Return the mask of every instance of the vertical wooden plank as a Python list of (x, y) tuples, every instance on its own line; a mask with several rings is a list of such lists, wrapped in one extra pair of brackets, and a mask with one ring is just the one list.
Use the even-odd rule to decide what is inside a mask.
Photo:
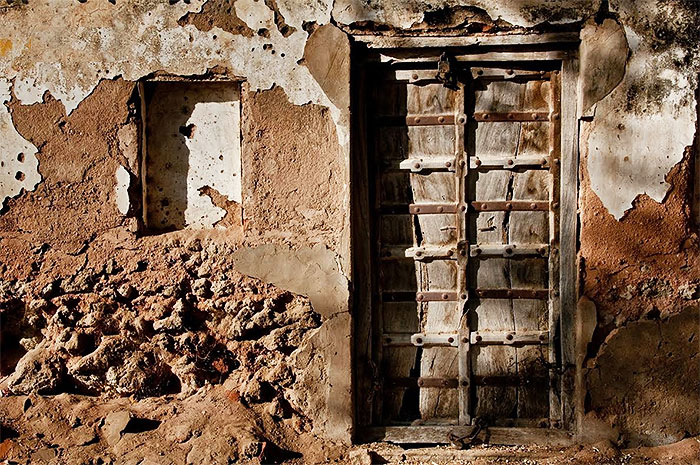
[(579, 161), (578, 144), (578, 123), (576, 117), (576, 84), (578, 77), (578, 61), (571, 58), (563, 60), (561, 78), (561, 148), (562, 156), (561, 163), (560, 242), (560, 285), (561, 313), (560, 320), (562, 363), (564, 371), (562, 377), (562, 420), (564, 429), (570, 429), (574, 424), (574, 414), (573, 401), (574, 397), (573, 368), (575, 364), (574, 318), (578, 296), (577, 249), (578, 227), (577, 201), (578, 197), (578, 165)]

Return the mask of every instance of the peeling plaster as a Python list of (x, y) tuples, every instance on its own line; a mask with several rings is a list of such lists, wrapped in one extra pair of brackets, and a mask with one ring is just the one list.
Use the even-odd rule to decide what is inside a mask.
[(38, 170), (37, 148), (19, 134), (14, 126), (8, 108), (4, 105), (11, 100), (11, 85), (9, 81), (0, 78), (0, 210), (7, 199), (19, 195), (23, 189), (29, 191), (34, 190), (42, 178)]
[[(694, 92), (697, 83), (688, 76), (668, 67), (668, 63), (675, 57), (684, 53), (680, 48), (670, 49), (662, 53), (654, 52), (648, 48), (643, 38), (629, 28), (625, 28), (632, 55), (627, 65), (627, 72), (621, 84), (606, 97), (597, 104), (594, 121), (590, 127), (587, 164), (592, 188), (615, 219), (621, 219), (639, 194), (646, 194), (657, 202), (663, 201), (670, 186), (665, 180), (667, 173), (682, 160), (685, 148), (693, 143), (696, 116)], [(632, 92), (636, 88), (652, 89), (655, 85), (661, 89), (652, 106)]]
[[(187, 14), (201, 11), (204, 0), (192, 0), (188, 5), (181, 1), (173, 6), (161, 1), (121, 2), (106, 7), (98, 2), (76, 3), (35, 0), (21, 10), (9, 10), (2, 13), (3, 30), (0, 34), (0, 40), (12, 37), (15, 45), (0, 61), (0, 76), (15, 80), (15, 94), (23, 104), (39, 103), (47, 90), (65, 105), (68, 115), (93, 91), (100, 79), (112, 79), (118, 76), (134, 81), (159, 70), (178, 75), (202, 74), (216, 66), (224, 66), (234, 75), (245, 77), (251, 90), (269, 89), (274, 85), (282, 86), (292, 103), (299, 105), (313, 103), (329, 107), (337, 126), (339, 139), (343, 148), (348, 146), (348, 122), (347, 109), (338, 109), (328, 98), (305, 66), (297, 63), (303, 56), (307, 33), (299, 28), (286, 39), (275, 27), (270, 27), (268, 37), (235, 35), (217, 28), (204, 32), (191, 25), (179, 26), (177, 20)], [(236, 3), (237, 13), (257, 29), (262, 21), (266, 23), (273, 13), (262, 0)]]
[(115, 176), (117, 181), (115, 189), (117, 208), (121, 214), (126, 215), (130, 208), (130, 203), (128, 190), (131, 183), (131, 177), (129, 172), (121, 165), (117, 168)]

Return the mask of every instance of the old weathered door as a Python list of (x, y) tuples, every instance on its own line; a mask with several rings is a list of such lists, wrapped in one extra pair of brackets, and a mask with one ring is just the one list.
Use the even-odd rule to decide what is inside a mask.
[(560, 418), (558, 366), (558, 228), (560, 140), (559, 75), (555, 65), (456, 63), (444, 59), (435, 67), (377, 65), (368, 81), (366, 112), (367, 167), (372, 181), (370, 186), (372, 259), (368, 274), (372, 276), (371, 329), (371, 385), (359, 403), (366, 422), (383, 428), (381, 438), (407, 442), (444, 442), (447, 433), (471, 432), (466, 426), (481, 424), (491, 427), (558, 428)]

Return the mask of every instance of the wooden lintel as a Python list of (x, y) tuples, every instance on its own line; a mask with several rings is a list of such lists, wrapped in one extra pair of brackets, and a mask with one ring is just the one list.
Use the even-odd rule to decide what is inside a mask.
[(450, 37), (442, 36), (431, 37), (419, 36), (392, 36), (370, 35), (354, 35), (355, 41), (367, 44), (368, 48), (378, 49), (389, 48), (432, 48), (455, 47), (473, 47), (477, 48), (510, 45), (517, 45), (526, 46), (531, 45), (552, 44), (560, 46), (567, 44), (574, 45), (580, 42), (579, 32), (560, 32), (558, 33), (528, 34), (491, 35)]

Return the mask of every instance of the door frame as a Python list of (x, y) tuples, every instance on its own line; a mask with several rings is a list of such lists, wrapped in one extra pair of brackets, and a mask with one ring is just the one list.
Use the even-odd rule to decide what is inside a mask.
[(371, 83), (364, 78), (363, 70), (369, 59), (412, 61), (437, 61), (445, 50), (459, 62), (554, 62), (560, 65), (561, 98), (560, 133), (561, 144), (560, 187), (560, 273), (559, 278), (560, 306), (559, 329), (561, 357), (561, 424), (550, 428), (490, 427), (481, 435), (491, 444), (539, 444), (562, 445), (571, 443), (577, 418), (583, 404), (582, 396), (576, 389), (575, 314), (579, 293), (578, 259), (579, 131), (577, 105), (579, 32), (560, 33), (470, 36), (464, 37), (436, 37), (355, 35), (351, 52), (351, 212), (353, 279), (352, 309), (353, 313), (353, 364), (354, 442), (383, 441), (402, 443), (446, 443), (447, 431), (466, 436), (472, 433), (474, 426), (377, 426), (371, 424), (371, 414), (365, 410), (363, 400), (376, 391), (377, 386), (371, 384), (379, 368), (372, 365), (372, 269), (371, 238), (368, 226), (371, 218), (366, 139), (365, 103), (362, 97)]

